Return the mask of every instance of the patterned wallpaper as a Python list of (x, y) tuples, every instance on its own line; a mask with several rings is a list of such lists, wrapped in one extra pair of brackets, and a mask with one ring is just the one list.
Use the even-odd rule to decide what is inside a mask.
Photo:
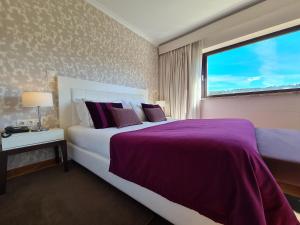
[[(58, 127), (57, 91), (56, 86), (56, 78), (45, 71), (54, 71), (59, 75), (96, 81), (149, 89), (150, 99), (157, 99), (158, 74), (157, 70), (158, 58), (157, 48), (83, 0), (0, 0), (0, 114), (0, 128), (13, 124), (19, 119), (27, 119), (36, 118), (36, 110), (29, 108), (21, 108), (20, 99), (21, 91), (53, 91), (56, 105), (52, 108), (43, 110), (44, 117), (43, 121), (46, 127)], [(53, 157), (52, 151), (45, 151), (29, 153), (9, 157), (9, 168), (12, 168)]]

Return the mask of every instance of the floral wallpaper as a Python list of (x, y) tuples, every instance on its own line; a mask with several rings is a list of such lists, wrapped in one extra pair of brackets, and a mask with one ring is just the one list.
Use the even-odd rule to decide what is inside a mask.
[[(0, 0), (0, 128), (10, 125), (15, 124), (17, 120), (37, 118), (35, 109), (22, 107), (20, 101), (21, 91), (50, 91), (54, 94), (55, 107), (48, 109), (43, 109), (43, 122), (46, 127), (58, 127), (58, 119), (56, 78), (55, 74), (59, 75), (108, 83), (112, 83), (134, 87), (149, 89), (150, 99), (156, 99), (158, 86), (158, 49), (145, 40), (83, 0)], [(9, 157), (9, 168), (17, 167), (53, 157), (53, 152), (49, 150), (32, 152)]]

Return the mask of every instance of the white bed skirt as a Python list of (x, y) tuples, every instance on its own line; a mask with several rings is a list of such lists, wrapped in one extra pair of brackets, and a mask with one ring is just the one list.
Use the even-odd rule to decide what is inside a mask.
[(89, 151), (81, 148), (71, 143), (68, 143), (68, 151), (70, 158), (86, 168), (103, 179), (131, 197), (153, 211), (172, 223), (178, 225), (216, 225), (220, 224), (213, 221), (208, 218), (201, 215), (195, 211), (173, 202), (151, 191), (136, 184), (121, 178), (109, 172), (109, 160), (99, 155)]

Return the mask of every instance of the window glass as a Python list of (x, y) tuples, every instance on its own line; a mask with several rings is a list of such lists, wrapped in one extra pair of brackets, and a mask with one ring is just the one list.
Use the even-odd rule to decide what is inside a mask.
[(207, 56), (207, 95), (218, 95), (253, 92), (279, 90), (300, 88), (300, 31), (295, 31), (293, 32), (278, 36), (263, 40), (253, 43)]

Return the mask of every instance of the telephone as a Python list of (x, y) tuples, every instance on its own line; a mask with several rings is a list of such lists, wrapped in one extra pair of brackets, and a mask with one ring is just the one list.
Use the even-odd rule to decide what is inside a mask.
[(26, 126), (9, 126), (7, 127), (6, 127), (4, 132), (1, 133), (1, 137), (6, 138), (10, 136), (12, 135), (10, 134), (16, 133), (29, 132), (29, 128)]

